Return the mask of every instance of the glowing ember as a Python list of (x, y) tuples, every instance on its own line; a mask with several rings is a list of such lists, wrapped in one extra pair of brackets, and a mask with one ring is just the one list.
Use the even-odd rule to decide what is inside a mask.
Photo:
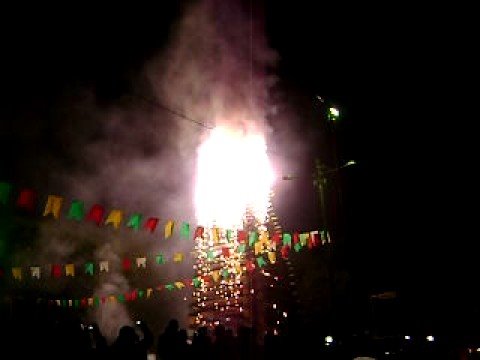
[(199, 147), (198, 154), (195, 201), (196, 215), (199, 224), (206, 226), (215, 225), (226, 228), (234, 228), (241, 225), (245, 212), (248, 206), (258, 219), (264, 220), (267, 212), (269, 194), (274, 178), (273, 171), (267, 155), (267, 147), (263, 135), (257, 134), (245, 134), (241, 131), (217, 127), (210, 134), (209, 138)]

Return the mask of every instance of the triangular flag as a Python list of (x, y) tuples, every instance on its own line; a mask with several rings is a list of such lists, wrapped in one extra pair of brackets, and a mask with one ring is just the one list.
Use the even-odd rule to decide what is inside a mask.
[(85, 210), (84, 209), (84, 203), (81, 201), (77, 200), (73, 200), (70, 207), (68, 215), (68, 219), (72, 219), (74, 220), (81, 221), (84, 217)]
[(19, 196), (17, 200), (17, 207), (32, 213), (35, 209), (36, 194), (34, 190), (30, 189), (23, 189), (22, 191), (21, 189)]
[(200, 226), (198, 226), (195, 231), (194, 238), (203, 238), (204, 231), (204, 227)]
[(263, 249), (263, 244), (261, 242), (257, 242), (255, 243), (254, 244), (254, 251), (255, 255), (257, 255), (261, 253)]
[(255, 231), (250, 231), (249, 236), (249, 246), (253, 246), (258, 239), (258, 233)]
[(84, 264), (85, 268), (85, 273), (86, 275), (90, 275), (93, 276), (94, 272), (94, 266), (93, 262), (88, 262)]
[(163, 254), (159, 254), (157, 255), (156, 256), (156, 263), (162, 265), (160, 264), (164, 264), (166, 263), (165, 258)]
[(137, 230), (141, 227), (140, 226), (142, 218), (142, 214), (138, 213), (135, 213), (131, 215), (128, 221), (126, 226), (134, 229)]
[(0, 204), (6, 205), (8, 201), (12, 186), (11, 185), (11, 184), (4, 182), (0, 182)]
[(189, 223), (183, 222), (181, 226), (180, 236), (188, 240), (190, 237), (190, 227)]
[(174, 229), (174, 221), (170, 220), (166, 222), (165, 229), (165, 238), (169, 238), (172, 234)]
[(246, 249), (246, 244), (239, 244), (237, 248), (237, 251), (242, 254), (245, 253)]
[(261, 256), (256, 258), (258, 266), (261, 267), (265, 266), (266, 264), (266, 263), (263, 257)]
[(52, 269), (52, 275), (54, 278), (58, 278), (61, 277), (62, 273), (62, 270), (61, 265), (57, 264), (52, 264), (51, 271)]
[(198, 277), (196, 277), (192, 279), (193, 284), (195, 288), (196, 288), (200, 287), (201, 283), (201, 279)]
[(155, 217), (151, 217), (145, 222), (144, 227), (144, 228), (152, 233), (154, 232), (156, 228), (159, 221), (159, 219)]
[(291, 234), (287, 233), (283, 233), (283, 244), (284, 246), (288, 246), (291, 247), (292, 243), (292, 241)]
[(149, 298), (150, 298), (151, 294), (152, 294), (153, 290), (152, 288), (147, 288), (147, 290), (146, 297)]
[(178, 253), (174, 253), (173, 260), (176, 263), (182, 262), (184, 258), (184, 254), (180, 252), (176, 252)]
[(219, 270), (216, 270), (212, 271), (212, 277), (214, 281), (214, 282), (218, 282), (220, 277)]
[(220, 229), (217, 227), (213, 227), (212, 230), (212, 236), (214, 243), (214, 244), (218, 244), (218, 243), (220, 239)]
[(146, 268), (146, 261), (147, 261), (146, 257), (138, 257), (140, 258), (136, 258), (136, 262), (137, 268), (144, 267), (142, 268)]
[(317, 229), (316, 231), (311, 231), (310, 234), (310, 238), (309, 247), (311, 248), (319, 245), (320, 243), (319, 237), (319, 233)]
[(300, 234), (299, 235), (299, 239), (302, 246), (302, 247), (307, 245), (307, 242), (309, 237), (309, 233), (302, 233)]
[(17, 280), (21, 281), (22, 279), (22, 269), (19, 267), (13, 267), (12, 270), (12, 275), (15, 280)]
[(288, 259), (289, 254), (290, 250), (290, 247), (285, 245), (281, 248), (281, 252), (282, 258), (287, 259)]
[(247, 232), (243, 230), (237, 230), (237, 240), (239, 243), (243, 243), (246, 242), (247, 238)]
[(122, 266), (125, 271), (127, 271), (131, 269), (131, 260), (128, 258), (124, 258), (122, 262)]
[(170, 291), (174, 290), (175, 288), (176, 287), (172, 284), (169, 284), (165, 285), (165, 288)]
[(299, 243), (299, 234), (298, 232), (294, 232), (293, 237), (293, 243), (295, 244)]
[(280, 245), (282, 241), (282, 234), (277, 232), (273, 234), (272, 240), (276, 245)]
[(125, 302), (125, 296), (122, 294), (120, 294), (117, 296), (118, 302), (123, 303)]
[(230, 251), (228, 247), (229, 246), (223, 246), (222, 249), (222, 255), (225, 257), (230, 257)]
[(111, 303), (115, 303), (117, 300), (117, 299), (114, 295), (110, 295), (108, 298)]
[(99, 262), (99, 268), (100, 272), (109, 272), (109, 261), (105, 260), (103, 260)]
[(179, 281), (175, 282), (174, 283), (174, 284), (176, 288), (181, 289), (185, 287), (185, 284), (183, 282)]
[(31, 273), (32, 278), (40, 279), (40, 267), (30, 267)]
[(112, 224), (113, 224), (114, 228), (117, 229), (119, 228), (123, 218), (123, 213), (121, 210), (115, 209), (116, 210), (111, 210), (105, 221), (105, 225)]
[(268, 252), (268, 257), (271, 264), (274, 264), (276, 261), (276, 253), (274, 252)]
[(101, 224), (103, 219), (104, 213), (105, 212), (103, 206), (102, 206), (98, 204), (94, 204), (87, 215), (86, 220), (91, 221), (92, 221), (98, 225), (100, 225)]
[(46, 215), (53, 214), (54, 219), (58, 219), (60, 215), (60, 211), (63, 203), (63, 197), (58, 196), (54, 195), (49, 195), (47, 199), (47, 202), (44, 211), (43, 216), (48, 216)]
[(74, 264), (68, 264), (66, 265), (65, 266), (65, 272), (66, 276), (70, 276), (74, 277), (75, 275), (75, 268)]
[(251, 272), (255, 269), (255, 265), (251, 260), (247, 260), (245, 266), (246, 264), (246, 267), (247, 271)]
[(143, 298), (145, 292), (144, 291), (139, 289), (138, 292), (138, 296), (139, 298)]
[(299, 242), (295, 244), (294, 247), (295, 251), (298, 252), (300, 251), (302, 247), (301, 242), (300, 244)]

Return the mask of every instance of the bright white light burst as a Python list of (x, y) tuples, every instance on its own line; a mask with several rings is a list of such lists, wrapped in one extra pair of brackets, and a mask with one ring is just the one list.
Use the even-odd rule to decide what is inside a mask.
[(249, 207), (257, 218), (262, 220), (266, 218), (270, 192), (274, 179), (274, 173), (268, 157), (266, 144), (264, 136), (260, 134), (245, 134), (241, 131), (220, 127), (216, 127), (198, 149), (195, 201), (196, 215), (199, 225), (208, 226), (216, 225), (225, 228), (233, 228), (241, 226), (245, 210)]

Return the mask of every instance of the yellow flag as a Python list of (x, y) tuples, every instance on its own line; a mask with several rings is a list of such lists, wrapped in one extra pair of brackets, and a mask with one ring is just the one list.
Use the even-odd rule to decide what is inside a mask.
[(261, 231), (259, 237), (259, 242), (263, 244), (268, 245), (269, 241), (269, 235), (268, 231)]
[(106, 225), (112, 223), (115, 229), (117, 229), (119, 228), (123, 218), (123, 213), (121, 210), (115, 209), (117, 210), (112, 210), (105, 221), (105, 223)]
[(214, 282), (218, 282), (218, 281), (220, 277), (219, 270), (214, 270), (212, 273), (212, 277), (214, 281)]
[(174, 253), (173, 260), (174, 262), (178, 263), (183, 261), (184, 255), (184, 254), (180, 252), (178, 253)]
[(274, 252), (268, 252), (268, 258), (271, 264), (274, 264), (276, 261), (276, 253)]
[(68, 264), (66, 265), (65, 266), (65, 270), (66, 276), (70, 276), (74, 277), (75, 275), (75, 268), (74, 264)]
[(174, 285), (179, 289), (181, 289), (185, 287), (184, 283), (182, 282), (177, 281), (179, 282), (174, 282)]
[(215, 244), (219, 244), (218, 243), (220, 239), (220, 229), (217, 227), (213, 227), (212, 230), (212, 234), (213, 240)]
[(169, 238), (172, 235), (174, 227), (174, 221), (170, 220), (166, 223), (165, 228), (165, 238)]
[(235, 266), (236, 270), (236, 273), (241, 276), (243, 274), (243, 270), (241, 265), (238, 262)]
[(19, 281), (22, 280), (22, 269), (19, 267), (16, 267), (12, 268), (12, 274), (14, 279)]
[(254, 245), (254, 249), (255, 255), (256, 255), (260, 254), (263, 248), (263, 244), (260, 242), (256, 242)]
[(153, 289), (151, 288), (147, 288), (147, 292), (146, 296), (148, 299), (151, 295), (153, 291)]
[(48, 216), (46, 215), (53, 214), (54, 219), (58, 219), (60, 215), (60, 211), (63, 203), (63, 197), (58, 196), (54, 195), (49, 195), (47, 199), (47, 202), (44, 211), (43, 216)]
[(88, 298), (88, 300), (87, 301), (89, 306), (93, 306), (94, 299), (92, 298)]
[(116, 297), (114, 295), (110, 295), (109, 297), (109, 301), (113, 303), (117, 302), (116, 301)]

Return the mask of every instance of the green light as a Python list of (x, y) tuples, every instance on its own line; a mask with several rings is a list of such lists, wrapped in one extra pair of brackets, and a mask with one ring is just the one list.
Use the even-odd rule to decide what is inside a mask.
[(338, 109), (334, 107), (330, 107), (328, 111), (328, 119), (332, 121), (334, 121), (338, 119), (340, 114)]

